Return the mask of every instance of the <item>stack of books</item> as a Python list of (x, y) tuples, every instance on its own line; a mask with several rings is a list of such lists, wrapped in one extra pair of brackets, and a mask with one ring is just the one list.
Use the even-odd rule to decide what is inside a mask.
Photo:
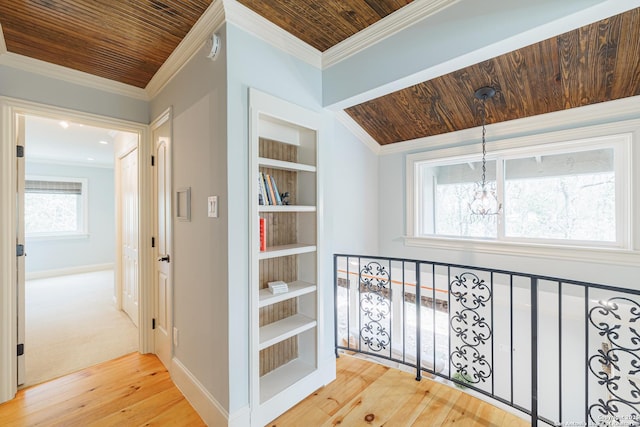
[(283, 205), (283, 203), (277, 187), (276, 183), (274, 179), (271, 175), (260, 172), (258, 178), (258, 195), (259, 205)]
[(272, 294), (277, 294), (284, 293), (288, 292), (288, 284), (282, 281), (274, 281), (272, 282), (268, 282), (268, 286)]

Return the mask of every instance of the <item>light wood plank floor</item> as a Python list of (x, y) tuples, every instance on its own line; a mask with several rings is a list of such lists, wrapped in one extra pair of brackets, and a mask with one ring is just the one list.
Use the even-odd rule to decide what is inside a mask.
[(205, 424), (173, 383), (167, 371), (156, 356), (133, 353), (114, 360), (103, 363), (39, 385), (20, 390), (15, 399), (0, 405), (0, 426), (184, 426), (204, 426)]
[[(172, 382), (167, 371), (155, 356), (135, 353), (20, 391), (15, 399), (0, 406), (0, 426), (204, 426), (205, 424)], [(337, 380), (319, 390), (270, 424), (271, 427), (370, 426), (402, 427), (407, 426), (459, 426), (526, 427), (529, 423), (513, 415), (455, 389), (427, 379), (417, 382), (411, 374), (343, 354), (337, 361)]]
[(477, 399), (457, 389), (424, 378), (418, 382), (412, 374), (346, 355), (341, 355), (337, 362), (337, 380), (319, 390), (268, 425), (274, 427), (367, 426), (403, 427), (408, 426), (436, 427), (441, 426), (485, 426), (500, 427), (505, 426), (522, 427), (529, 426), (530, 423), (483, 401)]

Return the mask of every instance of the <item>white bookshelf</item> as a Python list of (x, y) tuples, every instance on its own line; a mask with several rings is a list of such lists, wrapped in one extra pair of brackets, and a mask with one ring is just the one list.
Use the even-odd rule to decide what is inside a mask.
[(259, 290), (259, 306), (260, 308), (280, 302), (289, 299), (296, 298), (300, 296), (315, 292), (317, 288), (315, 284), (302, 281), (296, 281), (288, 284), (288, 292), (278, 294), (274, 294), (267, 288)]
[(260, 328), (260, 340), (259, 349), (262, 350), (273, 345), (306, 331), (316, 326), (316, 320), (301, 314), (297, 314), (269, 324)]
[(294, 255), (308, 253), (316, 251), (316, 246), (302, 243), (294, 243), (296, 244), (281, 245), (277, 246), (269, 247), (264, 251), (261, 251), (259, 255), (259, 259), (266, 259), (289, 256)]
[(312, 172), (316, 172), (316, 166), (301, 163), (285, 161), (280, 160), (276, 159), (259, 157), (258, 159), (258, 163), (260, 166), (267, 167), (275, 169), (287, 170), (291, 171)]
[[(251, 383), (251, 425), (262, 427), (326, 383), (322, 378), (319, 353), (320, 347), (319, 338), (324, 330), (324, 321), (320, 306), (323, 291), (320, 281), (318, 265), (320, 212), (318, 208), (320, 199), (319, 170), (317, 159), (319, 126), (322, 121), (318, 114), (260, 92), (250, 89), (250, 150), (251, 155), (250, 182), (252, 220), (251, 247), (250, 373)], [(289, 193), (289, 205), (259, 205), (258, 200), (266, 185), (259, 178), (268, 174), (280, 193)], [(272, 294), (266, 285), (270, 281), (284, 281), (289, 285), (286, 293)], [(266, 250), (260, 251), (260, 217), (266, 225), (265, 236)]]
[(309, 375), (315, 371), (316, 367), (299, 359), (295, 359), (263, 376), (260, 383), (260, 401), (266, 403), (277, 394), (281, 393), (289, 387), (301, 379)]
[(316, 212), (316, 206), (289, 205), (259, 205), (259, 212)]

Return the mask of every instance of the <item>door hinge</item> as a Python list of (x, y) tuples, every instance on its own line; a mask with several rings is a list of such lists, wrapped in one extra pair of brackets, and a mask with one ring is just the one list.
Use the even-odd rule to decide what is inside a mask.
[(15, 147), (17, 148), (17, 152), (16, 154), (18, 158), (23, 158), (24, 156), (24, 146), (18, 145)]
[(24, 354), (24, 344), (18, 344), (17, 347), (17, 356), (23, 356)]
[(152, 248), (156, 247), (155, 246), (155, 237), (152, 237), (151, 242)]
[(154, 317), (152, 320), (152, 329), (155, 330), (156, 328), (156, 320)]
[(19, 257), (24, 256), (25, 254), (25, 248), (23, 244), (17, 244), (16, 249), (16, 256)]
[(152, 155), (151, 158), (151, 166), (155, 166), (155, 156)]

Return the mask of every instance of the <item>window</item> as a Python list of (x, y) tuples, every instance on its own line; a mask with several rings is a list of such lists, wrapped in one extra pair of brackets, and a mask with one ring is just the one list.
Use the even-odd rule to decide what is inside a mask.
[(86, 234), (87, 230), (86, 211), (87, 179), (74, 178), (39, 177), (28, 177), (25, 181), (24, 209), (25, 215), (25, 234), (30, 237), (43, 236), (60, 236)]
[(408, 156), (410, 212), (408, 219), (410, 237), (427, 238), (435, 237), (555, 245), (570, 245), (586, 247), (612, 247), (630, 249), (630, 194), (631, 182), (629, 166), (631, 136), (627, 134), (576, 141), (527, 147), (506, 148), (490, 152), (486, 165), (486, 178), (488, 185), (494, 188), (503, 208), (500, 216), (474, 219), (469, 212), (469, 205), (475, 186), (480, 179), (482, 164), (478, 156), (465, 156), (430, 158), (434, 153), (421, 153)]

